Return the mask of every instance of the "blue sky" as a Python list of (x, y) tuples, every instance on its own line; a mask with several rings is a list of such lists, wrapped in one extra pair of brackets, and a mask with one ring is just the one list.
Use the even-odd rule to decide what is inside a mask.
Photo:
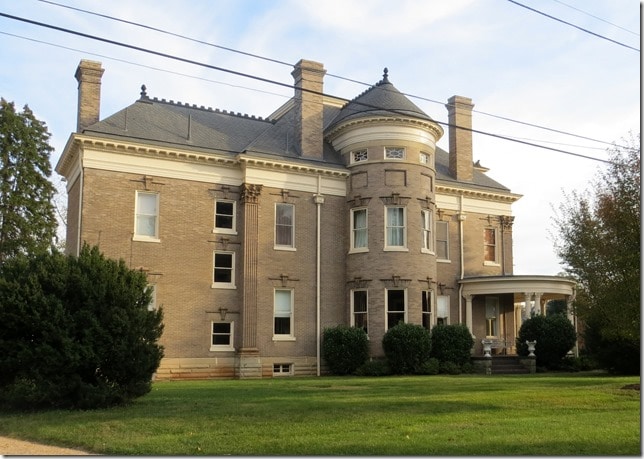
[[(272, 62), (90, 15), (37, 0), (0, 0), (0, 12), (86, 33), (292, 85), (291, 66), (302, 58), (322, 62), (327, 70), (324, 92), (351, 99), (369, 87), (337, 76), (372, 85), (381, 79), (384, 67), (388, 68), (390, 81), (435, 120), (447, 122), (446, 102), (453, 94), (472, 98), (474, 105), (473, 128), (606, 160), (609, 145), (584, 138), (623, 144), (622, 138), (640, 131), (640, 52), (545, 17), (506, 0), (317, 0), (115, 0), (107, 1), (51, 0), (61, 4), (127, 20), (210, 43), (279, 61)], [(54, 166), (76, 124), (77, 85), (73, 75), (81, 58), (100, 60), (106, 70), (103, 77), (101, 114), (103, 118), (136, 101), (144, 83), (150, 96), (267, 117), (293, 94), (289, 89), (124, 48), (0, 17), (0, 95), (20, 107), (26, 104), (50, 127)], [(474, 134), (474, 158), (490, 169), (489, 175), (523, 197), (514, 205), (514, 270), (516, 274), (556, 274), (562, 270), (552, 245), (553, 212), (572, 190), (588, 190), (603, 163), (481, 135)], [(640, 49), (640, 2), (633, 0), (517, 0), (518, 2), (628, 46)], [(577, 135), (569, 136), (497, 118), (504, 117)], [(438, 143), (447, 150), (447, 134)]]

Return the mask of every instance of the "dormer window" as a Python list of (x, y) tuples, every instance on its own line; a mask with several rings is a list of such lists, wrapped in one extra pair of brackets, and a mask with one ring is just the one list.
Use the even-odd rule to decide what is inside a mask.
[(362, 162), (367, 161), (368, 157), (368, 153), (366, 149), (361, 149), (363, 150), (357, 150), (352, 152), (351, 161), (353, 163)]
[(393, 159), (400, 160), (405, 158), (405, 149), (400, 147), (385, 147), (385, 159)]

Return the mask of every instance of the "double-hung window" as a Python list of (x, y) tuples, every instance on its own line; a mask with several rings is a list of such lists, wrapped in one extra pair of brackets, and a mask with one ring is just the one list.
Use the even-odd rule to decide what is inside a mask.
[(213, 321), (211, 324), (211, 342), (210, 351), (234, 351), (233, 336), (234, 328), (234, 322), (223, 322)]
[(220, 251), (215, 251), (213, 257), (213, 279), (212, 288), (235, 288), (235, 256), (234, 252)]
[(159, 194), (155, 192), (150, 192), (136, 191), (136, 198), (134, 239), (139, 240), (158, 241), (159, 237)]
[(364, 251), (368, 250), (368, 224), (367, 219), (368, 213), (366, 208), (351, 209), (351, 251)]
[(421, 252), (433, 252), (432, 220), (432, 215), (430, 210), (421, 210), (421, 235), (422, 239)]
[(387, 289), (386, 301), (387, 315), (387, 330), (402, 322), (403, 324), (406, 320), (406, 290), (402, 289)]
[(352, 316), (352, 324), (350, 325), (363, 329), (368, 335), (368, 294), (367, 290), (353, 290), (351, 298)]
[(485, 264), (490, 264), (494, 265), (498, 264), (497, 236), (497, 230), (494, 228), (484, 228), (484, 260)]
[(498, 337), (498, 324), (499, 302), (499, 297), (486, 297), (486, 337)]
[(406, 223), (405, 208), (397, 206), (389, 206), (385, 208), (386, 212), (386, 229), (385, 248), (392, 249), (404, 249), (406, 246)]
[(448, 296), (439, 295), (436, 299), (437, 303), (437, 325), (448, 325), (449, 321), (450, 297)]
[(294, 226), (295, 222), (294, 217), (294, 205), (285, 203), (277, 203), (275, 209), (275, 247), (282, 249), (294, 249), (295, 246), (294, 241)]
[(274, 292), (274, 331), (273, 338), (278, 340), (281, 339), (293, 339), (293, 291), (289, 289), (276, 289)]
[(214, 232), (236, 234), (235, 215), (236, 208), (235, 201), (221, 200), (215, 200), (215, 211)]
[(147, 310), (150, 311), (154, 311), (157, 309), (156, 294), (156, 285), (154, 284), (148, 284), (145, 291), (150, 293), (150, 302), (148, 303)]
[(436, 244), (435, 248), (436, 252), (436, 256), (438, 260), (449, 260), (449, 223), (445, 221), (436, 221)]
[(422, 291), (421, 294), (422, 316), (422, 326), (428, 330), (430, 330), (433, 324), (432, 321), (432, 291)]

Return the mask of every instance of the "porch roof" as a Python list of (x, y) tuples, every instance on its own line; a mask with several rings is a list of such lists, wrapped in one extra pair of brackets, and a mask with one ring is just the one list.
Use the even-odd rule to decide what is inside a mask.
[(532, 275), (508, 275), (504, 276), (491, 276), (467, 277), (458, 281), (462, 288), (462, 295), (484, 295), (505, 294), (510, 293), (514, 294), (515, 302), (521, 302), (525, 300), (526, 295), (539, 294), (542, 299), (550, 299), (563, 298), (570, 299), (574, 298), (576, 289), (576, 282), (569, 278), (558, 276)]

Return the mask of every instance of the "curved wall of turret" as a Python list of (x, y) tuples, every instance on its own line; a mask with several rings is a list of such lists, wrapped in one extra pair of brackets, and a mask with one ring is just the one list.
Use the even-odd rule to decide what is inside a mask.
[(337, 124), (327, 137), (335, 149), (341, 153), (350, 172), (347, 189), (347, 213), (350, 231), (346, 262), (346, 289), (349, 324), (366, 327), (372, 346), (372, 355), (382, 355), (381, 343), (384, 333), (401, 319), (408, 323), (423, 324), (423, 308), (427, 312), (436, 280), (436, 258), (434, 250), (435, 176), (434, 154), (436, 143), (443, 133), (442, 128), (432, 121), (403, 116), (367, 116)]

